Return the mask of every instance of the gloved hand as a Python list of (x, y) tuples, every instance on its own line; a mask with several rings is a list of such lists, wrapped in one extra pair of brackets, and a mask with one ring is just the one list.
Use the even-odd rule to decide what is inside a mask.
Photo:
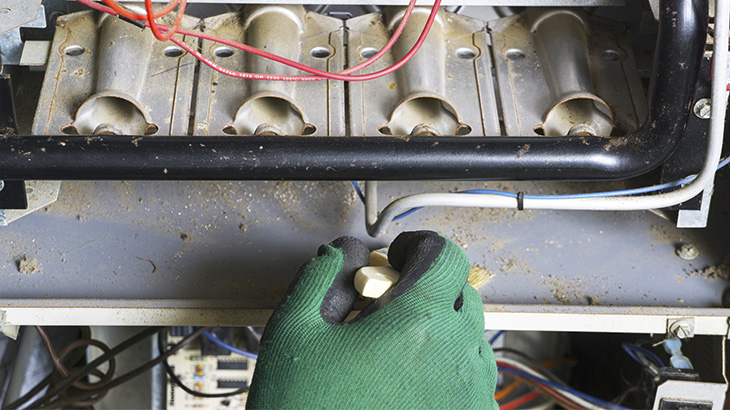
[(483, 340), (484, 322), (481, 300), (476, 290), (466, 283), (470, 266), (466, 256), (459, 246), (433, 232), (421, 231), (400, 234), (390, 246), (388, 258), (392, 266), (401, 272), (400, 280), (381, 297), (370, 304), (352, 321), (343, 323), (359, 295), (353, 285), (355, 271), (369, 262), (369, 251), (361, 241), (350, 237), (342, 237), (319, 249), (318, 256), (303, 266), (266, 327), (247, 403), (249, 408), (498, 408), (494, 396), (497, 374), (496, 364), (490, 346)]

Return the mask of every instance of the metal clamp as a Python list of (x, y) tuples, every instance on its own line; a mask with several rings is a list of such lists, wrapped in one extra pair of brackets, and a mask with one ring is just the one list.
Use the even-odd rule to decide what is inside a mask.
[(677, 338), (681, 339), (685, 339), (694, 337), (695, 331), (695, 322), (694, 318), (678, 318), (674, 319), (669, 319), (667, 322), (667, 332), (668, 336)]
[(19, 332), (19, 326), (8, 323), (7, 318), (7, 313), (4, 311), (0, 311), (0, 332), (10, 338), (16, 340), (18, 336)]

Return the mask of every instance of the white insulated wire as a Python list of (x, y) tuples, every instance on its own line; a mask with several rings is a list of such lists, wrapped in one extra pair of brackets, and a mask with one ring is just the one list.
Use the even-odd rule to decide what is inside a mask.
[[(516, 368), (521, 371), (537, 378), (550, 380), (549, 378), (533, 369), (529, 366), (519, 361), (503, 356), (497, 356), (496, 360)], [(557, 390), (559, 393), (583, 408), (588, 409), (603, 409), (603, 407), (597, 405), (580, 397), (563, 390)]]
[[(523, 202), (524, 209), (610, 211), (625, 211), (646, 210), (670, 207), (691, 199), (706, 189), (711, 189), (717, 168), (720, 161), (724, 136), (725, 118), (727, 100), (728, 48), (730, 27), (730, 0), (716, 0), (712, 76), (711, 99), (712, 114), (710, 119), (709, 138), (705, 161), (702, 169), (695, 179), (680, 189), (665, 193), (646, 195), (592, 198), (539, 199), (525, 198)], [(441, 206), (499, 208), (517, 209), (517, 199), (489, 194), (427, 193), (407, 196), (391, 202), (375, 219), (374, 201), (366, 201), (366, 209), (368, 233), (374, 236), (382, 234), (390, 223), (399, 215), (413, 208)], [(370, 183), (373, 191), (375, 191), (375, 183)]]

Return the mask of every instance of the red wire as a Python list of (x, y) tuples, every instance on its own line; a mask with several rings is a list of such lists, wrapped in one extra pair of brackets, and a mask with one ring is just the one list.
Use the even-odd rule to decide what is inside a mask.
[[(409, 52), (400, 60), (388, 68), (373, 73), (361, 75), (347, 75), (342, 72), (336, 73), (331, 73), (319, 70), (304, 66), (301, 70), (316, 74), (315, 76), (304, 76), (300, 75), (284, 76), (256, 74), (233, 71), (220, 66), (186, 44), (175, 38), (170, 39), (176, 44), (187, 51), (192, 54), (202, 62), (220, 73), (233, 77), (247, 79), (282, 81), (318, 81), (326, 79), (332, 79), (346, 81), (366, 81), (382, 77), (395, 71), (404, 65), (414, 56), (426, 39), (436, 17), (441, 0), (436, 0), (426, 24), (421, 34), (416, 42)], [(240, 43), (231, 42), (227, 44), (236, 48), (243, 49)], [(199, 35), (198, 37), (205, 39), (208, 35)]]
[(178, 8), (177, 16), (172, 27), (167, 29), (167, 32), (164, 34), (160, 32), (158, 25), (155, 20), (156, 18), (154, 12), (152, 0), (145, 0), (145, 6), (147, 14), (147, 24), (151, 29), (155, 37), (160, 41), (167, 41), (171, 39), (179, 28), (181, 24), (187, 4), (187, 0), (181, 0), (179, 10)]
[[(532, 379), (524, 378), (523, 380), (528, 383), (534, 386), (540, 390), (546, 395), (553, 398), (557, 402), (561, 403), (568, 409), (579, 409), (580, 407), (569, 399), (561, 394), (550, 386), (543, 384), (538, 381)], [(521, 370), (509, 364), (497, 360), (497, 365), (501, 367), (506, 367), (515, 370)]]
[[(178, 33), (192, 36), (226, 45), (267, 58), (272, 60), (312, 74), (323, 76), (332, 75), (332, 73), (314, 68), (250, 46), (230, 40), (208, 34), (180, 29)], [(389, 51), (403, 32), (415, 6), (417, 0), (411, 0), (399, 25), (390, 39), (375, 55), (361, 63), (338, 73), (344, 75), (356, 72), (370, 65), (376, 61)]]
[(523, 404), (527, 403), (536, 398), (540, 396), (540, 393), (536, 392), (532, 392), (507, 403), (498, 407), (501, 410), (510, 410), (515, 408)]
[[(115, 13), (134, 20), (147, 20), (147, 15), (143, 15), (132, 12), (126, 9), (119, 5), (116, 1), (112, 0), (103, 0)], [(168, 14), (177, 7), (181, 0), (174, 0), (171, 2), (158, 12), (153, 15), (155, 19), (162, 17)], [(82, 3), (88, 5), (87, 3), (82, 1)]]
[[(245, 73), (233, 71), (220, 66), (206, 57), (193, 48), (174, 37), (170, 37), (171, 41), (188, 52), (213, 69), (223, 74), (238, 78), (248, 79), (282, 81), (318, 81), (326, 79), (332, 79), (346, 81), (364, 81), (378, 78), (391, 73), (404, 65), (413, 57), (425, 40), (436, 17), (441, 0), (435, 0), (434, 4), (426, 24), (418, 40), (407, 54), (400, 61), (385, 69), (370, 74), (354, 76), (349, 74), (368, 66), (381, 57), (392, 47), (402, 32), (415, 5), (415, 0), (411, 0), (401, 23), (387, 44), (374, 56), (362, 63), (338, 73), (332, 73), (307, 66), (244, 44), (203, 33), (179, 29), (177, 33), (196, 37), (220, 43), (261, 56), (315, 75), (311, 76), (294, 75), (290, 76), (283, 76), (264, 74)], [(89, 0), (78, 0), (79, 2), (97, 10), (112, 14), (116, 11), (103, 6), (98, 5)], [(172, 29), (168, 26), (156, 24), (167, 32)]]

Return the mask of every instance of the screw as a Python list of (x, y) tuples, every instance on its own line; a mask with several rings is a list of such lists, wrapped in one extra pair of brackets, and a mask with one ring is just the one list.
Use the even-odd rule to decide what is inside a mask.
[(689, 338), (693, 336), (693, 326), (688, 322), (679, 320), (681, 321), (674, 322), (670, 327), (669, 332), (673, 335), (680, 339), (684, 339)]
[(693, 108), (694, 113), (698, 118), (705, 119), (709, 119), (711, 116), (711, 100), (708, 98), (702, 98), (696, 102)]
[(692, 260), (696, 259), (699, 255), (699, 251), (693, 244), (687, 243), (682, 245), (676, 249), (676, 253), (681, 259), (686, 260)]

